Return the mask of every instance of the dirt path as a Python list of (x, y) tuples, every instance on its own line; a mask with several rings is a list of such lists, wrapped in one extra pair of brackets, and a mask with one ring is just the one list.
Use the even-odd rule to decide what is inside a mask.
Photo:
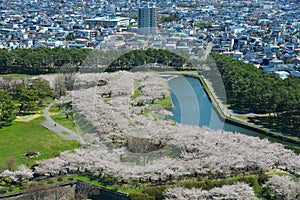
[(39, 114), (33, 114), (35, 115), (31, 115), (27, 116), (29, 115), (23, 116), (17, 116), (15, 121), (24, 122), (29, 122), (40, 117), (41, 116), (43, 115)]

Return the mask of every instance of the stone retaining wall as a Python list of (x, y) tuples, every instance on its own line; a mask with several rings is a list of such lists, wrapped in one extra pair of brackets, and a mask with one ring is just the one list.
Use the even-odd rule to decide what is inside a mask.
[(42, 189), (34, 188), (30, 189), (30, 191), (19, 192), (15, 193), (0, 195), (0, 199), (11, 200), (29, 200), (33, 199), (52, 200), (61, 200), (82, 199), (105, 200), (129, 200), (128, 195), (124, 194), (101, 187), (91, 184), (79, 181), (73, 181), (43, 188)]

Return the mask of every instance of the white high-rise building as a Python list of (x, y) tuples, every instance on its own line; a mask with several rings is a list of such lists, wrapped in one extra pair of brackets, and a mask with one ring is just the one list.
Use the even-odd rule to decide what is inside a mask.
[(142, 34), (155, 34), (156, 32), (157, 25), (157, 21), (156, 6), (153, 4), (148, 3), (143, 5), (138, 9), (138, 24), (139, 32)]

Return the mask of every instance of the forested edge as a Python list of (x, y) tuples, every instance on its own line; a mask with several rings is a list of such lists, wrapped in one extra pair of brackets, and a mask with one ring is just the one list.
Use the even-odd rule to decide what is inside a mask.
[[(16, 49), (12, 50), (0, 49), (0, 74), (10, 74), (14, 73), (21, 74), (29, 74), (34, 75), (63, 72), (66, 70), (78, 71), (79, 70), (83, 72), (85, 71), (90, 72), (96, 71), (100, 69), (106, 69), (107, 71), (124, 70), (129, 70), (135, 67), (141, 66), (147, 68), (162, 66), (163, 68), (170, 67), (179, 70), (192, 68), (192, 63), (189, 59), (187, 53), (182, 51), (172, 51), (161, 49), (133, 50), (128, 52), (124, 50), (112, 50), (104, 51), (100, 49), (95, 50), (87, 49), (68, 49), (56, 48), (52, 49), (40, 47), (35, 49)], [(157, 65), (150, 65), (154, 63)]]
[(16, 49), (12, 50), (0, 49), (0, 73), (3, 74), (17, 73), (22, 74), (29, 74), (34, 75), (60, 72), (60, 68), (66, 64), (70, 64), (74, 66), (80, 66), (89, 54), (91, 50), (89, 49), (70, 49), (56, 48), (52, 49), (40, 47), (35, 49)]
[(227, 56), (211, 53), (211, 56), (215, 62), (218, 69), (222, 77), (226, 92), (227, 102), (234, 111), (242, 113), (252, 113), (266, 114), (262, 117), (252, 117), (250, 120), (255, 123), (259, 124), (271, 129), (275, 129), (294, 136), (300, 137), (300, 78), (290, 77), (283, 80), (279, 77), (272, 74), (268, 74), (257, 68), (253, 65), (245, 63)]
[(128, 70), (134, 68), (132, 67), (144, 66), (148, 68), (152, 66), (148, 64), (158, 64), (161, 66), (167, 67), (171, 67), (177, 70), (187, 69), (192, 68), (192, 63), (189, 61), (188, 56), (189, 55), (184, 52), (180, 51), (172, 51), (161, 49), (154, 49), (150, 48), (146, 50), (133, 50), (122, 55), (112, 62), (108, 67), (108, 69), (115, 69)]

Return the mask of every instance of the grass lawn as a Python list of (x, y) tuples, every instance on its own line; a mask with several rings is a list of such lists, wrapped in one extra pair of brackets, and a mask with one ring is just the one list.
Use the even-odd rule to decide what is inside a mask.
[[(59, 154), (59, 152), (67, 150), (71, 150), (80, 146), (80, 144), (76, 141), (68, 141), (63, 139), (53, 132), (44, 128), (42, 128), (40, 124), (45, 121), (44, 117), (40, 117), (29, 122), (20, 122), (14, 121), (11, 126), (0, 129), (0, 165), (6, 167), (5, 162), (5, 158), (12, 156), (16, 158), (16, 165), (22, 164), (22, 158), (26, 157), (21, 155), (31, 151), (40, 152), (40, 156), (36, 158), (32, 158), (32, 160), (38, 160), (53, 157)], [(30, 166), (35, 163), (30, 162)]]
[(29, 77), (33, 75), (23, 74), (0, 74), (0, 77), (7, 77), (18, 78)]
[(143, 86), (140, 86), (140, 85), (139, 81), (135, 80), (134, 81), (134, 92), (132, 96), (130, 97), (133, 99), (134, 99), (141, 95), (142, 94), (142, 90)]
[[(38, 75), (24, 74), (12, 73), (10, 74), (0, 74), (0, 77), (7, 77), (18, 78), (29, 77), (40, 76)], [(46, 75), (52, 75), (56, 73), (54, 73), (49, 73)]]
[(77, 132), (77, 131), (74, 121), (69, 118), (70, 119), (67, 119), (65, 114), (60, 110), (59, 109), (57, 104), (53, 105), (50, 109), (50, 112), (49, 110), (52, 119), (59, 124), (67, 128), (76, 132)]
[[(273, 118), (268, 117), (270, 116), (252, 116), (254, 117), (249, 117), (250, 121), (251, 122), (257, 125), (263, 125), (265, 128), (273, 130), (276, 132), (282, 132), (282, 134), (295, 137), (300, 137), (300, 130), (299, 126), (294, 125), (286, 123), (283, 122), (285, 121), (278, 121), (278, 122)], [(288, 116), (283, 116), (286, 117), (290, 117)]]
[(170, 108), (172, 107), (172, 103), (171, 98), (170, 96), (167, 96), (163, 99), (161, 99), (156, 101), (152, 104), (150, 104), (150, 108)]

